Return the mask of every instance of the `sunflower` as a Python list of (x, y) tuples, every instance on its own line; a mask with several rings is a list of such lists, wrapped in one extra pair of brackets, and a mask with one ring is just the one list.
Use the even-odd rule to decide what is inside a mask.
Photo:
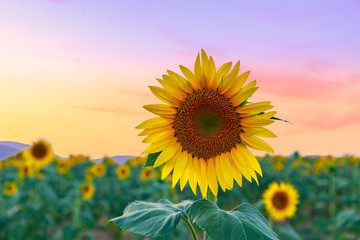
[(167, 71), (168, 75), (163, 75), (161, 79), (157, 79), (163, 87), (149, 86), (152, 93), (166, 104), (147, 104), (143, 108), (159, 116), (147, 120), (135, 128), (144, 130), (138, 135), (147, 137), (142, 141), (151, 144), (143, 153), (158, 155), (153, 167), (165, 164), (162, 170), (162, 180), (173, 170), (173, 187), (180, 180), (181, 191), (188, 181), (194, 194), (199, 184), (202, 195), (206, 196), (209, 187), (215, 196), (218, 192), (218, 181), (223, 191), (233, 188), (233, 179), (242, 186), (242, 175), (251, 182), (253, 178), (258, 183), (256, 172), (262, 177), (260, 165), (248, 148), (267, 151), (273, 153), (273, 149), (266, 143), (258, 137), (276, 137), (276, 135), (263, 127), (272, 123), (271, 118), (275, 115), (275, 111), (264, 113), (273, 107), (269, 101), (254, 103), (249, 103), (248, 99), (258, 88), (255, 80), (243, 86), (249, 75), (249, 71), (239, 75), (240, 63), (238, 61), (230, 72), (232, 62), (226, 63), (217, 70), (213, 59), (202, 50), (198, 55), (195, 62), (194, 72), (183, 66), (179, 66), (184, 77), (172, 71)]
[(296, 210), (296, 206), (299, 202), (299, 196), (297, 190), (290, 184), (282, 182), (279, 184), (273, 181), (269, 186), (263, 194), (263, 201), (265, 205), (266, 211), (270, 214), (271, 218), (277, 221), (282, 221), (286, 218), (291, 218), (295, 214)]
[(91, 183), (85, 182), (81, 184), (81, 192), (84, 199), (87, 200), (92, 198), (94, 194), (95, 190), (95, 188), (93, 184)]
[(57, 164), (57, 170), (56, 168), (57, 173), (61, 174), (65, 174), (68, 170), (70, 167), (70, 162), (68, 160), (64, 160), (58, 159)]
[(116, 163), (111, 157), (105, 156), (103, 160), (103, 163), (105, 163), (113, 166), (118, 165)]
[(141, 180), (145, 181), (149, 180), (153, 178), (153, 174), (152, 169), (151, 167), (146, 167), (142, 169), (141, 168), (140, 175)]
[(91, 171), (93, 172), (95, 177), (103, 177), (105, 175), (106, 171), (106, 166), (102, 163), (94, 163), (91, 167), (91, 168), (90, 172)]
[(119, 165), (116, 170), (116, 174), (118, 178), (123, 180), (129, 178), (130, 174), (131, 174), (131, 170), (129, 165), (123, 164), (125, 165)]
[(19, 169), (18, 175), (20, 177), (18, 178), (31, 177), (34, 175), (34, 170), (32, 165), (28, 162), (24, 162), (20, 168)]
[(44, 167), (50, 164), (54, 156), (53, 157), (53, 152), (50, 144), (44, 140), (40, 140), (36, 142), (30, 147), (30, 148), (24, 151), (24, 156), (26, 160), (32, 164), (35, 168), (39, 168)]
[(8, 182), (5, 182), (4, 194), (8, 196), (11, 196), (17, 194), (18, 190), (18, 186), (17, 186), (16, 182), (12, 182), (11, 180), (11, 182), (7, 181)]

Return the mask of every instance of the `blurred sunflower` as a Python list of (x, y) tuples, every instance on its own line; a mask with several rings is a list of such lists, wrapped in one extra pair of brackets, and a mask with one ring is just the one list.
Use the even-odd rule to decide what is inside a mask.
[(106, 168), (105, 164), (101, 163), (94, 163), (91, 167), (91, 168), (90, 172), (91, 171), (93, 172), (95, 177), (102, 177), (104, 176), (106, 172)]
[(63, 160), (59, 159), (57, 162), (57, 170), (56, 168), (57, 173), (61, 174), (65, 174), (68, 170), (70, 166), (70, 162), (67, 160)]
[(6, 182), (5, 183), (4, 194), (8, 196), (11, 196), (17, 194), (18, 190), (18, 186), (17, 186), (16, 182), (8, 181)]
[(125, 165), (119, 165), (116, 170), (116, 174), (118, 178), (123, 180), (129, 178), (130, 174), (131, 174), (131, 170), (129, 165), (123, 164)]
[(104, 163), (114, 166), (116, 165), (116, 163), (111, 157), (105, 156), (103, 162)]
[(18, 178), (31, 177), (34, 175), (34, 170), (32, 166), (29, 162), (24, 162), (20, 168), (19, 169), (18, 175), (20, 177)]
[(44, 167), (50, 164), (54, 156), (53, 157), (53, 152), (50, 144), (44, 140), (40, 140), (36, 142), (30, 147), (30, 148), (24, 151), (24, 156), (26, 160), (27, 161), (31, 163), (35, 168), (39, 168)]
[(266, 143), (258, 137), (276, 137), (276, 135), (263, 127), (272, 123), (271, 118), (275, 115), (275, 111), (265, 113), (263, 112), (273, 107), (269, 101), (250, 103), (246, 100), (258, 89), (255, 80), (243, 86), (249, 75), (249, 71), (239, 75), (240, 63), (238, 61), (230, 72), (232, 62), (226, 63), (217, 70), (213, 59), (202, 50), (198, 55), (195, 62), (194, 72), (183, 66), (179, 66), (184, 77), (168, 69), (168, 75), (163, 75), (161, 79), (157, 79), (163, 87), (150, 86), (151, 93), (167, 104), (158, 104), (144, 105), (145, 109), (159, 116), (147, 120), (135, 128), (144, 130), (138, 135), (143, 136), (149, 135), (142, 141), (151, 144), (143, 153), (154, 154), (159, 154), (154, 164), (154, 168), (164, 164), (162, 171), (162, 180), (173, 170), (173, 187), (180, 180), (181, 191), (188, 181), (194, 194), (199, 184), (202, 195), (206, 196), (208, 188), (217, 196), (218, 190), (218, 182), (223, 190), (232, 189), (234, 178), (241, 187), (242, 183), (242, 175), (251, 182), (253, 177), (257, 183), (256, 171), (262, 177), (262, 171), (257, 160), (249, 150), (248, 147), (273, 153), (273, 149)]
[(153, 178), (153, 174), (152, 169), (151, 167), (146, 167), (142, 169), (141, 168), (140, 175), (141, 180), (145, 181), (149, 180)]
[(290, 184), (282, 182), (279, 184), (273, 181), (265, 191), (262, 196), (265, 207), (271, 218), (277, 221), (282, 221), (286, 218), (291, 218), (295, 214), (296, 210), (296, 206), (299, 202), (299, 196), (297, 190)]
[(81, 192), (84, 199), (87, 200), (92, 198), (94, 194), (95, 190), (95, 188), (93, 184), (91, 183), (85, 182), (81, 184)]
[(86, 181), (91, 181), (95, 178), (95, 174), (93, 169), (91, 168), (93, 167), (90, 167), (86, 169), (85, 177)]

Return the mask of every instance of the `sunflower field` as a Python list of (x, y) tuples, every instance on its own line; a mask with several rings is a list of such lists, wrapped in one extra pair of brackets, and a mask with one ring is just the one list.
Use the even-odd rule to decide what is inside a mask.
[[(53, 155), (50, 144), (43, 142), (34, 143), (32, 153), (45, 154), (47, 158), (39, 165), (27, 150), (0, 162), (0, 239), (18, 240), (29, 239), (144, 239), (144, 237), (121, 229), (109, 220), (122, 214), (129, 203), (138, 200), (152, 201), (156, 202), (163, 199), (176, 203), (189, 199), (202, 199), (201, 190), (197, 188), (195, 197), (188, 183), (181, 192), (179, 183), (172, 188), (171, 174), (162, 181), (160, 168), (143, 167), (147, 156), (141, 156), (130, 159), (124, 164), (118, 165), (109, 157), (105, 157), (101, 163), (95, 163), (84, 155), (71, 156), (67, 159), (59, 159)], [(325, 156), (301, 156), (296, 152), (290, 156), (268, 155), (257, 157), (263, 171), (263, 177), (258, 179), (260, 183), (244, 181), (241, 188), (235, 183), (232, 192), (219, 188), (218, 204), (222, 209), (229, 210), (235, 205), (246, 202), (254, 205), (269, 221), (272, 228), (280, 239), (360, 239), (360, 183), (359, 179), (360, 161), (358, 157), (346, 155), (341, 157)], [(155, 239), (192, 239), (184, 224), (180, 223), (170, 235), (161, 236)], [(38, 143), (42, 148), (34, 150)]]

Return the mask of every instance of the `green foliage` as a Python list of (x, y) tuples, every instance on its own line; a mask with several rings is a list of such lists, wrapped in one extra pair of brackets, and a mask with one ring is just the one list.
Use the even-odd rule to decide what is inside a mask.
[(128, 206), (126, 208), (123, 215), (117, 218), (112, 219), (109, 221), (113, 222), (121, 228), (135, 233), (151, 237), (155, 237), (167, 234), (174, 230), (178, 223), (181, 217), (188, 219), (188, 211), (193, 201), (184, 201), (178, 204), (174, 204), (167, 200), (161, 200), (157, 203), (137, 201), (132, 203)]
[(158, 157), (161, 153), (162, 152), (158, 152), (156, 153), (150, 153), (147, 158), (146, 163), (145, 161), (144, 167), (148, 167), (153, 166)]
[(242, 204), (231, 211), (226, 211), (219, 209), (217, 205), (212, 202), (204, 199), (194, 202), (190, 209), (190, 214), (194, 223), (202, 229), (214, 240), (228, 240), (267, 239), (272, 240), (277, 239), (276, 234), (271, 229), (267, 221), (256, 208), (246, 203)]

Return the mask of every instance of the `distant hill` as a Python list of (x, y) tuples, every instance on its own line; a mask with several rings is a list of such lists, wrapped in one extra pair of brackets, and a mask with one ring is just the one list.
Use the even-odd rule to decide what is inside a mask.
[(11, 156), (16, 155), (18, 152), (28, 148), (32, 146), (30, 145), (16, 142), (8, 141), (0, 141), (0, 160), (2, 160), (6, 159)]
[[(136, 156), (122, 155), (118, 155), (116, 156), (111, 156), (111, 157), (116, 163), (122, 165), (120, 164), (124, 164), (127, 160), (135, 157)], [(98, 163), (103, 161), (103, 158), (99, 158), (101, 159), (95, 159), (91, 160)]]
[[(19, 152), (28, 148), (32, 146), (30, 145), (17, 142), (7, 141), (0, 141), (0, 160), (4, 160), (11, 156), (15, 155)], [(136, 156), (122, 155), (117, 155), (115, 156), (109, 156), (118, 164), (124, 164), (128, 159), (133, 158)], [(102, 162), (104, 158), (101, 158), (97, 159), (92, 159), (92, 161), (97, 162)], [(62, 157), (56, 155), (58, 157), (62, 159), (67, 159)]]

